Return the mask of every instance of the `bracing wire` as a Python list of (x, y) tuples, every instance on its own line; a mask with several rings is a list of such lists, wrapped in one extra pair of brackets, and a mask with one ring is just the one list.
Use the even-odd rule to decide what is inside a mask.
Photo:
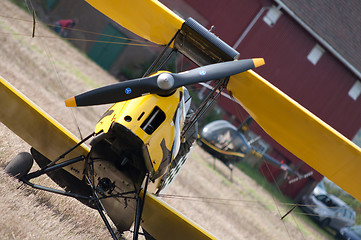
[[(159, 194), (158, 196), (164, 199), (168, 199), (177, 200), (183, 201), (198, 202), (202, 204), (206, 203), (211, 204), (223, 205), (235, 207), (258, 208), (265, 208), (259, 200), (238, 199), (222, 198), (213, 197), (191, 196), (187, 195), (165, 194)], [(278, 206), (285, 208), (289, 208), (290, 209), (296, 207), (308, 207), (310, 208), (318, 206), (314, 205), (304, 204), (299, 204), (283, 202), (277, 202)], [(298, 211), (293, 211), (292, 214), (304, 216), (312, 216), (310, 217), (323, 216), (318, 214), (302, 212)], [(330, 209), (340, 209), (343, 207), (327, 207)], [(277, 209), (273, 211), (281, 216), (281, 212)]]
[[(63, 94), (65, 91), (65, 87), (62, 79), (59, 75), (59, 72), (55, 64), (55, 61), (48, 46), (44, 40), (45, 39), (39, 38), (42, 43), (43, 48), (44, 46), (44, 50), (56, 75), (57, 81), (58, 82), (59, 82), (63, 91)], [(78, 122), (75, 116), (75, 113), (73, 109), (70, 109), (70, 114), (73, 121), (76, 127), (79, 134), (79, 137), (82, 141), (83, 137), (83, 136)], [(36, 17), (37, 19), (36, 15), (35, 10), (33, 6), (31, 1), (26, 1), (28, 10), (33, 13), (34, 21), (35, 23)], [(32, 37), (34, 37), (34, 35), (35, 29), (33, 29), (33, 33)], [(34, 23), (34, 28), (35, 28), (35, 24)]]
[[(274, 203), (275, 208), (276, 206), (277, 213), (280, 217), (281, 221), (282, 220), (290, 214), (303, 238), (304, 239), (306, 238), (298, 225), (298, 224), (296, 220), (292, 214), (294, 209), (299, 205), (295, 204), (287, 204), (291, 210), (286, 214), (284, 215), (281, 214), (280, 207), (282, 204), (285, 208), (286, 205), (277, 201), (275, 197), (271, 194), (270, 194)], [(235, 100), (236, 104), (233, 104), (234, 108), (234, 112), (238, 115), (239, 119), (246, 119), (246, 118), (239, 108), (239, 104), (238, 106), (236, 106), (237, 102)], [(267, 163), (266, 162), (266, 161), (262, 156), (263, 164), (265, 164), (268, 172), (272, 178), (274, 183), (276, 183), (275, 178)], [(289, 239), (292, 239), (289, 231), (284, 221), (282, 221), (283, 224), (286, 231), (288, 235)], [(277, 184), (275, 184), (278, 192), (282, 194), (281, 190)], [(256, 150), (252, 144), (251, 145), (252, 150)], [(245, 136), (249, 139), (250, 141), (249, 136)]]
[[(99, 36), (103, 36), (110, 37), (114, 39), (114, 41), (104, 41), (99, 40), (95, 39), (88, 39), (72, 38), (59, 36), (41, 35), (37, 35), (37, 37), (42, 38), (57, 39), (62, 38), (67, 40), (85, 42), (95, 42), (109, 44), (127, 45), (131, 46), (150, 47), (159, 47), (159, 46), (151, 42), (144, 40), (137, 39), (117, 36), (90, 31), (84, 30), (77, 28), (71, 28), (63, 27), (63, 29), (67, 29), (72, 31), (74, 32), (78, 32), (92, 34), (99, 37)], [(8, 16), (0, 15), (0, 18), (4, 18), (31, 23), (34, 21), (32, 20), (24, 19), (13, 17)], [(32, 34), (30, 33), (16, 33), (4, 32), (0, 32), (0, 34), (7, 34), (23, 36), (32, 36)], [(57, 25), (52, 24), (44, 24), (47, 26), (51, 28), (57, 27), (55, 26)], [(115, 41), (117, 39), (129, 41), (130, 42), (123, 42)], [(33, 12), (32, 11), (29, 6), (29, 11)]]

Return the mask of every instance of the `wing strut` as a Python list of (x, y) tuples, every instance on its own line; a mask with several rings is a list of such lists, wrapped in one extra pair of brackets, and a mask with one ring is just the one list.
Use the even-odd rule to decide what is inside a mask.
[(162, 62), (162, 63), (158, 65), (158, 63), (159, 63), (166, 52), (170, 47), (170, 46), (174, 41), (176, 37), (180, 31), (179, 29), (169, 42), (164, 48), (163, 50), (159, 55), (153, 62), (146, 72), (144, 73), (143, 78), (149, 75), (150, 73), (158, 71), (163, 64), (167, 61), (176, 50), (173, 48), (171, 52), (168, 55)]
[(217, 84), (213, 89), (206, 97), (202, 102), (202, 104), (198, 107), (196, 111), (186, 123), (181, 134), (182, 141), (185, 138), (186, 134), (199, 119), (205, 113), (215, 100), (222, 92), (226, 87), (229, 77), (222, 79)]

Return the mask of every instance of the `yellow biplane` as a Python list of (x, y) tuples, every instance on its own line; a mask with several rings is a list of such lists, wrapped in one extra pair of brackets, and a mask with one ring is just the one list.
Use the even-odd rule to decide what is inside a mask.
[[(225, 89), (230, 92), (268, 134), (298, 157), (361, 201), (361, 187), (357, 184), (361, 153), (359, 148), (261, 77), (251, 70), (265, 63), (262, 58), (238, 60), (239, 53), (191, 18), (185, 20), (179, 17), (157, 1), (147, 0), (86, 0), (89, 4), (119, 24), (143, 38), (166, 47), (161, 55), (152, 65), (143, 78), (123, 82), (93, 90), (65, 100), (68, 107), (88, 106), (110, 103), (115, 103), (105, 113), (95, 127), (95, 132), (80, 141), (53, 119), (2, 78), (0, 78), (0, 121), (32, 146), (31, 153), (21, 153), (6, 167), (6, 171), (32, 187), (43, 190), (76, 198), (88, 206), (97, 209), (113, 238), (117, 237), (104, 213), (108, 215), (119, 231), (128, 230), (134, 223), (134, 239), (138, 238), (139, 230), (142, 226), (147, 239), (215, 239), (212, 235), (186, 218), (156, 197), (172, 180), (187, 157), (191, 145), (196, 138), (196, 122), (211, 101)], [(175, 74), (159, 71), (168, 48), (179, 52), (200, 66), (190, 71)], [(190, 98), (187, 90), (184, 86), (215, 79), (216, 85), (201, 107), (193, 112), (190, 108)], [(45, 174), (66, 190), (62, 191), (35, 184), (30, 180)], [(29, 173), (34, 159), (42, 169)], [(90, 148), (83, 143), (91, 139)]]

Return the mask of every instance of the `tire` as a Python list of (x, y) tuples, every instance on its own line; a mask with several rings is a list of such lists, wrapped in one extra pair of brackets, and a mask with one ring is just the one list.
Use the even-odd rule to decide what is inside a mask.
[[(86, 179), (80, 180), (62, 168), (57, 170), (53, 171), (47, 173), (47, 176), (51, 178), (56, 184), (68, 192), (69, 192), (85, 196), (91, 196), (92, 192), (91, 187), (84, 181)], [(47, 166), (51, 161), (35, 149), (31, 147), (31, 153), (35, 161), (40, 168)], [(96, 207), (94, 203), (84, 199), (76, 198), (80, 202), (91, 208), (96, 209)]]
[(325, 219), (320, 222), (320, 226), (323, 228), (327, 228), (325, 227), (329, 226), (330, 220), (331, 219), (327, 218)]
[(5, 168), (5, 172), (10, 175), (17, 178), (21, 178), (25, 176), (30, 170), (33, 164), (33, 158), (31, 154), (27, 152), (21, 152), (13, 158), (10, 162)]

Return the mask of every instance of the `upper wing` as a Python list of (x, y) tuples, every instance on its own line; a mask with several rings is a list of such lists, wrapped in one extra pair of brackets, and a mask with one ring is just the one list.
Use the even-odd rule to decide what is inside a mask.
[(239, 53), (224, 42), (193, 19), (191, 18), (184, 20), (159, 2), (154, 0), (85, 0), (95, 8), (119, 24), (136, 34), (148, 40), (161, 45), (166, 45), (174, 40), (172, 47), (174, 47), (185, 56), (200, 66), (226, 61), (231, 61), (239, 58)]
[[(49, 159), (53, 160), (79, 142), (79, 140), (66, 129), (52, 118), (45, 112), (32, 102), (0, 76), (0, 121), (8, 127), (12, 131), (37, 150)], [(69, 172), (80, 179), (82, 178), (83, 167), (83, 163), (72, 164), (72, 168), (66, 168)], [(77, 148), (68, 155), (66, 159), (67, 159), (81, 155), (87, 155), (89, 149), (82, 145), (81, 147)]]
[(171, 11), (158, 1), (142, 0), (85, 0), (92, 6), (122, 26), (145, 39), (161, 45), (166, 45), (181, 27), (184, 21), (184, 20)]
[(361, 185), (358, 184), (360, 180), (361, 158), (361, 149), (345, 137), (310, 112), (253, 71), (248, 71), (232, 77), (229, 82), (227, 88), (240, 103), (265, 131), (273, 138), (291, 152), (356, 198), (361, 201)]

